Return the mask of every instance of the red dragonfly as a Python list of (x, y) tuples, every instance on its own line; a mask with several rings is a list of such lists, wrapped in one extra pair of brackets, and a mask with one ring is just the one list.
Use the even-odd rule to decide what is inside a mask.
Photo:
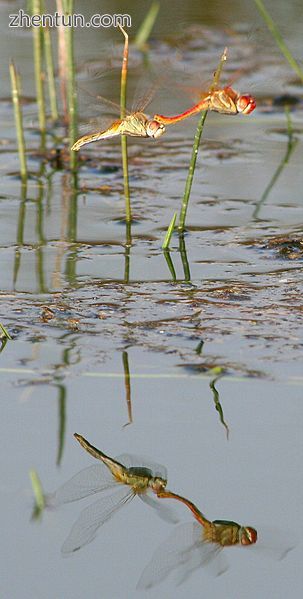
[(202, 96), (199, 102), (182, 113), (171, 117), (158, 114), (154, 115), (153, 119), (158, 122), (164, 125), (169, 125), (174, 124), (202, 111), (209, 110), (228, 115), (245, 114), (243, 115), (249, 114), (256, 108), (256, 101), (251, 95), (247, 94), (242, 95), (231, 87), (227, 87), (215, 89), (211, 87), (209, 91)]
[[(145, 92), (137, 93), (138, 99), (135, 101), (133, 110), (127, 113), (124, 118), (118, 118), (106, 126), (103, 122), (99, 123), (99, 118), (97, 121), (98, 130), (81, 137), (74, 143), (71, 149), (77, 152), (83, 145), (105, 139), (109, 139), (121, 135), (126, 135), (132, 137), (137, 137), (157, 139), (165, 133), (165, 126), (161, 123), (147, 116), (144, 111), (151, 101), (155, 92), (155, 86), (147, 88)], [(102, 104), (108, 105), (116, 112), (120, 113), (120, 107), (114, 102), (100, 96), (93, 98), (99, 100)]]

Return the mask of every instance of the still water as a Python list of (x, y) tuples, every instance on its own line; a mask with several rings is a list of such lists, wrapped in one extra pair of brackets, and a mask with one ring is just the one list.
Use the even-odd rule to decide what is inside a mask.
[[(119, 138), (89, 145), (74, 186), (66, 168), (59, 169), (39, 153), (30, 31), (7, 31), (8, 14), (24, 5), (20, 2), (1, 3), (1, 149), (0, 245), (1, 321), (14, 339), (2, 344), (0, 363), (2, 398), (1, 504), (3, 553), (0, 596), (14, 598), (189, 597), (206, 596), (214, 598), (299, 597), (302, 586), (302, 386), (302, 183), (302, 89), (265, 28), (252, 2), (231, 2), (228, 16), (219, 1), (206, 8), (199, 3), (163, 3), (150, 42), (149, 59), (153, 66), (168, 63), (171, 80), (154, 99), (149, 113), (176, 114), (190, 105), (177, 83), (191, 86), (211, 77), (224, 46), (230, 47), (226, 78), (241, 74), (234, 87), (257, 97), (257, 109), (249, 116), (208, 115), (197, 164), (184, 241), (173, 235), (169, 257), (161, 250), (164, 234), (174, 212), (180, 209), (197, 117), (170, 128), (160, 140), (129, 140), (129, 167), (133, 217), (131, 248), (125, 245), (124, 199)], [(111, 457), (124, 453), (144, 456), (168, 469), (168, 488), (192, 500), (210, 520), (231, 520), (257, 528), (258, 540), (254, 546), (224, 548), (225, 573), (217, 577), (211, 568), (198, 567), (179, 587), (177, 570), (152, 590), (136, 590), (137, 583), (157, 548), (161, 556), (176, 525), (162, 519), (143, 502), (132, 500), (98, 531), (95, 540), (67, 558), (61, 555), (61, 548), (81, 510), (97, 499), (88, 498), (44, 511), (38, 520), (31, 519), (34, 502), (28, 471), (36, 469), (46, 493), (54, 491), (79, 471), (97, 463), (73, 439), (76, 431)], [(89, 81), (88, 69), (105, 70), (109, 51), (118, 67), (122, 48), (117, 30), (76, 31), (75, 45), (80, 84), (115, 101), (118, 97), (119, 73), (114, 71), (100, 80)], [(30, 178), (26, 190), (21, 186), (12, 107), (9, 98), (8, 60), (12, 57), (21, 71), (26, 102), (23, 106)], [(266, 3), (296, 57), (301, 57), (302, 4)], [(130, 12), (135, 30), (144, 17), (143, 3), (103, 3), (102, 12)], [(139, 51), (130, 47), (129, 97), (140, 75), (148, 68)], [(272, 101), (285, 93), (299, 100), (290, 111), (291, 134), (282, 104)], [(185, 506), (166, 499), (181, 523), (194, 522)], [(100, 3), (77, 2), (77, 12), (101, 13)], [(95, 111), (80, 93), (80, 121)], [(47, 148), (66, 147), (69, 140), (48, 137)]]

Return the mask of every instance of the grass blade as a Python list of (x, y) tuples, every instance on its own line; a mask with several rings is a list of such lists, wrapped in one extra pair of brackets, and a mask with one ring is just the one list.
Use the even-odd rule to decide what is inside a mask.
[(191, 158), (184, 192), (180, 213), (179, 217), (179, 221), (178, 228), (179, 232), (183, 232), (185, 228), (185, 224), (188, 207), (189, 200), (193, 181), (197, 158), (199, 146), (207, 114), (207, 111), (201, 113), (202, 114), (197, 127), (194, 139)]
[(143, 50), (154, 26), (155, 22), (157, 18), (160, 7), (160, 3), (158, 1), (154, 1), (151, 5), (143, 21), (140, 26), (135, 39), (135, 44), (139, 50)]
[[(65, 30), (66, 50), (67, 56), (67, 95), (69, 118), (69, 132), (70, 148), (74, 143), (78, 137), (77, 120), (77, 98), (75, 78), (74, 44), (74, 27), (66, 27)], [(73, 0), (66, 0), (63, 4), (63, 9), (66, 15), (72, 15), (74, 6)], [(70, 166), (72, 171), (76, 171), (77, 165), (77, 152), (70, 150)]]
[[(120, 102), (120, 117), (121, 119), (125, 118), (126, 112), (127, 83), (128, 63), (129, 42), (128, 35), (121, 25), (118, 26), (125, 39), (124, 46), (121, 73)], [(122, 135), (121, 138), (122, 162), (123, 170), (124, 191), (125, 199), (126, 223), (130, 223), (132, 219), (131, 210), (129, 185), (128, 164), (127, 141), (126, 136)]]
[(22, 180), (26, 180), (27, 176), (27, 167), (25, 150), (25, 146), (23, 124), (22, 114), (20, 106), (20, 90), (17, 72), (15, 66), (12, 61), (10, 64), (11, 89), (12, 91), (12, 100), (14, 108), (15, 121), (17, 136), (18, 151), (20, 164), (20, 172)]
[(29, 473), (30, 478), (34, 495), (35, 499), (36, 506), (42, 511), (44, 509), (45, 505), (45, 499), (43, 490), (41, 482), (37, 473), (35, 469), (31, 469)]
[(260, 13), (268, 28), (275, 40), (282, 53), (292, 68), (303, 82), (303, 71), (293, 56), (291, 52), (285, 42), (275, 23), (266, 9), (262, 0), (255, 0), (255, 3)]
[[(190, 163), (182, 203), (180, 212), (178, 228), (179, 232), (183, 232), (185, 228), (185, 224), (189, 200), (193, 181), (197, 158), (201, 138), (207, 114), (207, 111), (202, 112), (200, 120), (195, 134)], [(216, 87), (219, 83), (220, 78), (224, 62), (226, 61), (227, 55), (227, 48), (225, 48), (220, 60), (219, 64), (214, 75), (213, 81), (212, 88)]]
[(48, 27), (43, 27), (43, 35), (45, 52), (45, 56), (47, 75), (48, 86), (51, 116), (54, 121), (58, 120), (58, 111), (55, 80), (52, 47), (50, 31)]
[(172, 218), (166, 233), (162, 247), (163, 250), (168, 250), (171, 239), (175, 226), (176, 219), (177, 217), (177, 213), (175, 212)]
[(0, 338), (5, 338), (11, 340), (12, 340), (12, 338), (6, 329), (0, 321)]
[[(44, 132), (46, 128), (45, 101), (44, 86), (43, 57), (43, 49), (42, 26), (37, 27), (33, 27), (34, 62), (36, 88), (38, 111), (39, 127), (40, 131)], [(31, 5), (32, 15), (41, 15), (41, 4), (40, 0), (32, 0)]]

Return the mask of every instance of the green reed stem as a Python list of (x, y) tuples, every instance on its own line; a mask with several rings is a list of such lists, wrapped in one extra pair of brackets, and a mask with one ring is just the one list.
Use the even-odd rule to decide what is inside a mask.
[(303, 71), (293, 56), (291, 52), (288, 47), (284, 41), (282, 36), (273, 20), (270, 15), (267, 11), (262, 0), (255, 0), (255, 3), (259, 11), (267, 26), (275, 40), (282, 53), (292, 68), (297, 74), (303, 83)]
[[(125, 40), (124, 44), (122, 65), (121, 72), (120, 97), (120, 117), (121, 119), (125, 118), (126, 112), (127, 84), (129, 42), (128, 35), (123, 28), (119, 24), (119, 30), (123, 33)], [(122, 160), (123, 172), (124, 190), (125, 200), (126, 222), (130, 223), (132, 219), (130, 197), (129, 183), (128, 164), (127, 141), (126, 136), (122, 135), (121, 140)]]
[[(203, 111), (195, 134), (190, 163), (184, 193), (180, 212), (178, 228), (179, 232), (183, 232), (185, 228), (185, 223), (187, 212), (196, 165), (197, 157), (201, 138), (207, 114), (207, 111)], [(226, 61), (227, 55), (227, 48), (225, 48), (214, 76), (212, 85), (210, 89), (215, 88), (219, 83), (220, 78), (224, 62)]]
[(175, 212), (172, 218), (166, 233), (162, 247), (163, 250), (168, 250), (171, 239), (174, 229), (177, 216), (177, 213)]
[(143, 21), (140, 26), (135, 38), (135, 44), (140, 50), (144, 50), (144, 48), (154, 26), (155, 22), (157, 18), (160, 7), (160, 2), (154, 1), (151, 5)]
[(43, 490), (41, 482), (37, 473), (35, 469), (31, 469), (29, 473), (30, 478), (34, 495), (37, 508), (41, 511), (44, 509), (45, 505), (45, 499)]
[[(67, 58), (67, 95), (69, 119), (69, 134), (70, 148), (74, 143), (78, 137), (77, 120), (77, 99), (75, 75), (74, 48), (74, 29), (71, 27), (65, 27), (65, 34)], [(73, 14), (74, 6), (73, 0), (66, 0), (63, 4), (65, 14), (69, 15)], [(77, 167), (77, 152), (74, 151), (70, 151), (70, 166), (72, 171), (75, 171)]]
[(20, 89), (17, 72), (15, 66), (13, 62), (10, 62), (10, 68), (11, 87), (12, 93), (12, 100), (14, 108), (15, 121), (17, 137), (18, 150), (20, 165), (20, 172), (22, 180), (26, 180), (27, 176), (27, 169), (25, 144), (24, 137), (23, 122), (21, 109), (20, 104)]
[(9, 333), (1, 322), (0, 323), (0, 338), (5, 338), (11, 340), (12, 340), (12, 338)]
[(195, 170), (198, 152), (203, 129), (207, 114), (207, 111), (203, 111), (197, 127), (194, 139), (191, 158), (183, 197), (179, 218), (178, 230), (180, 232), (184, 231), (185, 227), (185, 223), (187, 212)]
[[(43, 70), (43, 41), (42, 26), (37, 27), (33, 27), (34, 62), (35, 74), (36, 89), (38, 109), (39, 127), (40, 131), (45, 131), (46, 127), (45, 101), (44, 88), (44, 78), (45, 76)], [(32, 14), (41, 14), (41, 0), (32, 0), (31, 7)]]
[(54, 67), (52, 47), (51, 37), (49, 28), (45, 27), (43, 30), (44, 45), (46, 66), (49, 96), (50, 104), (51, 116), (54, 121), (59, 119), (57, 118), (59, 117), (58, 110), (56, 92), (56, 88), (54, 71)]

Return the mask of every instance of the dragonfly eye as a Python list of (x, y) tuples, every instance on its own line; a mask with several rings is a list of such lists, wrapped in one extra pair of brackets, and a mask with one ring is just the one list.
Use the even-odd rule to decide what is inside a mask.
[(239, 113), (245, 114), (249, 114), (254, 110), (256, 106), (256, 102), (254, 98), (252, 96), (248, 95), (241, 95), (237, 100), (237, 109)]
[(241, 533), (241, 544), (244, 545), (248, 545), (256, 543), (257, 539), (257, 531), (252, 527), (243, 527)]
[(153, 121), (150, 121), (147, 128), (147, 132), (150, 137), (157, 138), (164, 134), (165, 130), (165, 126), (161, 123), (155, 120), (151, 120)]
[(154, 491), (158, 492), (166, 488), (167, 481), (160, 476), (154, 476), (152, 484), (152, 487)]

